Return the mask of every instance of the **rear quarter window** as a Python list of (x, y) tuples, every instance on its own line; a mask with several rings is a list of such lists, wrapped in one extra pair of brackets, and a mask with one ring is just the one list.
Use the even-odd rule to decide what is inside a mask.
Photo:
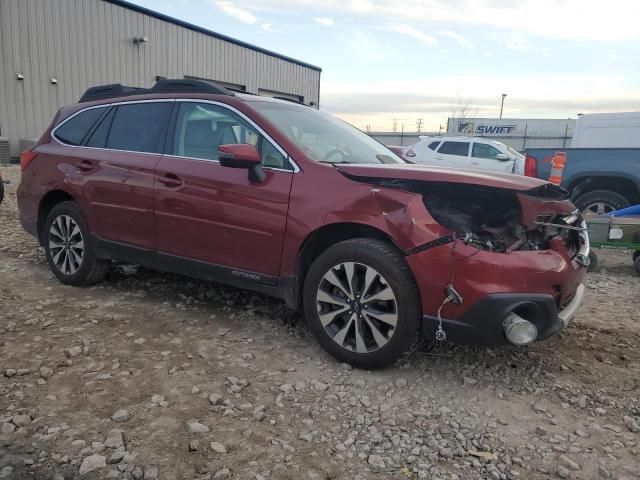
[(111, 125), (106, 145), (107, 149), (149, 153), (158, 153), (162, 151), (168, 122), (172, 106), (171, 102), (150, 102), (143, 103), (119, 105), (116, 110)]
[(99, 108), (93, 108), (80, 112), (63, 123), (55, 129), (54, 137), (64, 143), (71, 145), (81, 145), (85, 137), (99, 118), (101, 117), (108, 107), (101, 107)]

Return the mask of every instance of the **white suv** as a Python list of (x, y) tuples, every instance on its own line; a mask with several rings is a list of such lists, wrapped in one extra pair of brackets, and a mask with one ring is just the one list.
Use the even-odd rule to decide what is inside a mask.
[(417, 142), (403, 149), (401, 156), (411, 162), (450, 167), (473, 169), (512, 173), (523, 175), (525, 157), (514, 149), (500, 142), (480, 137), (452, 136), (451, 137), (421, 136)]

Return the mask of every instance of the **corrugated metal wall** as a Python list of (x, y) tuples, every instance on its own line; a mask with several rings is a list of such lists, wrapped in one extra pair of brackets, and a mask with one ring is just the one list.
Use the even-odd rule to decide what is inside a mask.
[[(157, 75), (178, 78), (188, 75), (244, 85), (249, 93), (257, 93), (260, 88), (302, 96), (306, 103), (318, 103), (320, 71), (238, 45), (101, 0), (0, 0), (0, 135), (10, 138), (11, 156), (19, 155), (18, 139), (37, 137), (43, 132), (60, 106), (76, 102), (85, 89), (94, 85), (114, 83), (148, 87), (153, 84)], [(133, 38), (145, 36), (150, 40), (146, 43), (134, 44)], [(25, 77), (17, 81), (18, 72)], [(57, 79), (57, 84), (51, 84), (51, 78)]]

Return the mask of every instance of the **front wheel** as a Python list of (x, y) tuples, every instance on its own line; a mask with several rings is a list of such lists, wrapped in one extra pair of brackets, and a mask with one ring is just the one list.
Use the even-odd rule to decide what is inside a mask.
[(413, 276), (401, 254), (388, 244), (379, 240), (360, 238), (345, 241), (330, 247), (315, 260), (307, 274), (304, 287), (304, 310), (310, 329), (321, 345), (332, 355), (339, 360), (363, 369), (379, 369), (388, 366), (409, 350), (416, 339), (421, 311), (419, 297)]
[(74, 202), (68, 201), (56, 205), (48, 215), (44, 225), (43, 236), (43, 242), (47, 260), (52, 271), (61, 282), (77, 286), (94, 284), (104, 279), (110, 267), (110, 261), (96, 258), (87, 224), (79, 208)]

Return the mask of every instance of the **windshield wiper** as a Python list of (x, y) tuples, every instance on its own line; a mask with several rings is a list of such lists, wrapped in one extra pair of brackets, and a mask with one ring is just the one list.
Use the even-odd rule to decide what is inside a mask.
[(320, 160), (317, 162), (321, 163), (330, 164), (350, 164), (354, 162), (344, 161), (345, 160), (337, 161)]

